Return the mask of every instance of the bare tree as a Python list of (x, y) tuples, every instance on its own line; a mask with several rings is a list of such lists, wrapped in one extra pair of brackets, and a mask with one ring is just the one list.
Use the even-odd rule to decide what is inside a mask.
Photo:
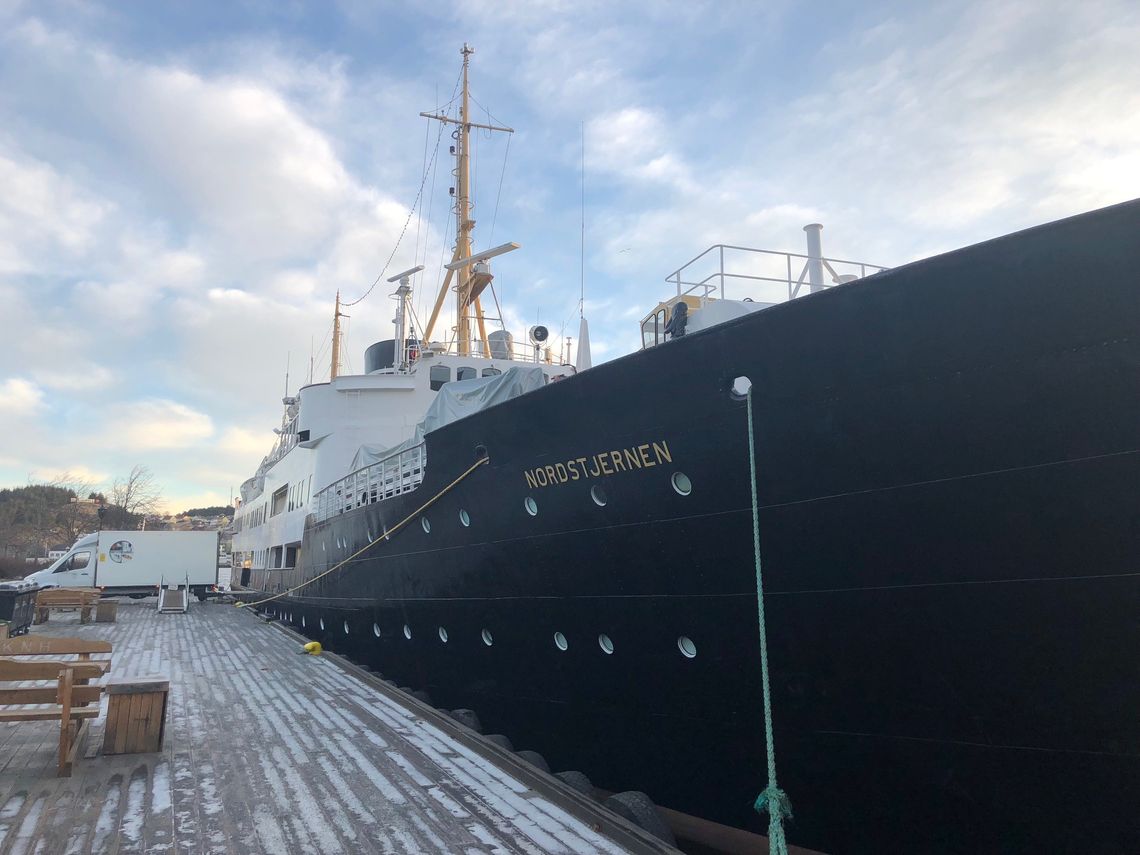
[(81, 497), (91, 493), (94, 484), (87, 479), (64, 472), (45, 485), (68, 490), (72, 495), (68, 503), (60, 507), (55, 516), (56, 526), (50, 531), (49, 536), (68, 544), (76, 540), (81, 534), (93, 530), (96, 525), (94, 517), (96, 508), (81, 501)]
[(153, 513), (161, 503), (162, 495), (161, 488), (155, 482), (154, 475), (148, 467), (140, 464), (133, 467), (126, 479), (116, 479), (111, 490), (111, 503), (121, 509), (125, 514), (133, 516)]

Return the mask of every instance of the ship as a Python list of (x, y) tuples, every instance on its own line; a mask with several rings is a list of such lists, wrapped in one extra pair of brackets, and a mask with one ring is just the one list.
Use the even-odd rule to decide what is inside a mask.
[[(456, 294), (455, 325), (445, 345), (407, 322), (408, 275), (398, 276), (396, 335), (369, 348), (364, 372), (309, 384), (287, 399), (276, 446), (242, 488), (233, 544), (235, 588), (256, 594), (257, 608), (446, 707), (475, 709), (483, 726), (543, 755), (551, 768), (580, 770), (605, 791), (642, 790), (663, 807), (759, 833), (769, 826), (753, 805), (768, 783), (761, 645), (766, 644), (772, 732), (780, 786), (790, 799), (789, 842), (827, 852), (1135, 852), (1140, 781), (1140, 513), (1140, 200), (1098, 210), (887, 270), (824, 258), (817, 225), (807, 226), (808, 253), (756, 253), (733, 273), (724, 258), (742, 247), (715, 247), (669, 277), (671, 294), (643, 317), (641, 350), (590, 368), (553, 359), (538, 328), (523, 343), (485, 330), (478, 298), (490, 284), (489, 255), (472, 252), (467, 168), (467, 46), (458, 116), (431, 115), (455, 128), (457, 241), (431, 324), (448, 292)], [(783, 283), (787, 299), (766, 301), (730, 290)], [(787, 275), (762, 273), (755, 260), (774, 259)]]

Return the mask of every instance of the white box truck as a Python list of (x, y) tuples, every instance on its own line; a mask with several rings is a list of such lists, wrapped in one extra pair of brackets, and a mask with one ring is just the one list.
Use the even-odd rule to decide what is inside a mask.
[(161, 583), (171, 587), (189, 584), (190, 591), (202, 601), (216, 587), (218, 579), (219, 532), (155, 531), (102, 531), (80, 537), (64, 556), (45, 569), (25, 577), (43, 587), (100, 587), (108, 595), (123, 594), (137, 598), (155, 594)]

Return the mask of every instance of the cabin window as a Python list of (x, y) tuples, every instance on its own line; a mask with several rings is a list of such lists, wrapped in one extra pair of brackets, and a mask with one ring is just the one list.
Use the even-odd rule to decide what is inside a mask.
[(436, 365), (431, 367), (429, 374), (430, 386), (431, 390), (436, 391), (440, 389), (445, 384), (451, 380), (451, 370), (449, 366), (440, 365)]
[(486, 368), (482, 370), (482, 377), (496, 376), (502, 374), (501, 370), (494, 368)]
[(286, 548), (285, 561), (285, 568), (295, 568), (297, 564), (297, 560), (298, 548), (290, 546)]
[(463, 380), (474, 379), (478, 377), (478, 370), (473, 367), (461, 367), (457, 369), (457, 380)]
[(657, 341), (657, 331), (656, 316), (652, 316), (643, 322), (642, 326), (643, 344), (643, 348), (648, 348), (656, 345)]
[(275, 516), (285, 511), (286, 507), (288, 487), (286, 486), (280, 488), (273, 493), (271, 506), (270, 517)]
[(282, 556), (283, 548), (279, 546), (271, 548), (271, 567), (277, 569), (282, 567)]

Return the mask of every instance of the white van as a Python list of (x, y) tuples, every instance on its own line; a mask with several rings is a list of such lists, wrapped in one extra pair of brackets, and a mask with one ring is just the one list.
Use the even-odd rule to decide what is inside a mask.
[(135, 598), (155, 594), (161, 583), (169, 586), (186, 585), (201, 601), (218, 585), (218, 532), (148, 531), (103, 531), (80, 537), (67, 553), (50, 566), (25, 578), (44, 587), (100, 587), (108, 594), (125, 594)]

